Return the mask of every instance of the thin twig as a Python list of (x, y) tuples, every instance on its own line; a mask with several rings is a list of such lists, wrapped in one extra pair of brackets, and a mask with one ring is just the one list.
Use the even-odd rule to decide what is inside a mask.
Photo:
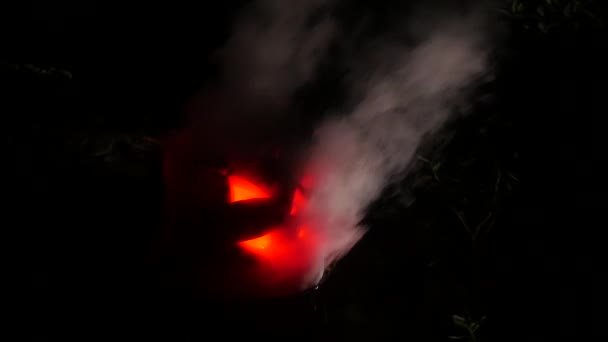
[(467, 232), (468, 232), (472, 237), (474, 233), (473, 232), (470, 228), (466, 222), (466, 220), (463, 213), (454, 209), (452, 209), (452, 210), (458, 218), (463, 225)]
[(474, 235), (474, 240), (476, 240), (478, 236), (481, 231), (482, 227), (493, 217), (492, 212), (489, 212), (487, 216), (477, 225)]

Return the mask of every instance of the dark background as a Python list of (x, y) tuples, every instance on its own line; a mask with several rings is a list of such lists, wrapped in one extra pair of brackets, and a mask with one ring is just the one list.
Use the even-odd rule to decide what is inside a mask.
[[(327, 278), (319, 290), (288, 298), (250, 303), (219, 303), (160, 288), (148, 251), (159, 224), (163, 190), (160, 169), (160, 148), (163, 135), (181, 123), (183, 102), (218, 73), (209, 53), (225, 42), (238, 2), (202, 3), (195, 7), (57, 3), (22, 6), (3, 5), (3, 26), (0, 62), (0, 110), (3, 122), (4, 241), (7, 246), (7, 322), (23, 336), (67, 336), (80, 339), (115, 338), (168, 340), (222, 338), (222, 334), (256, 338), (276, 334), (294, 338), (444, 341), (451, 336), (463, 340), (551, 340), (563, 336), (577, 341), (601, 331), (604, 305), (601, 278), (605, 269), (603, 262), (604, 153), (603, 144), (606, 88), (605, 12), (593, 1), (515, 1), (504, 4), (502, 17), (509, 32), (500, 53), (496, 79), (480, 91), (490, 99), (479, 103), (471, 115), (451, 125), (452, 134), (439, 151), (421, 151), (416, 173), (390, 190), (369, 212), (370, 232)], [(387, 15), (392, 4), (364, 3), (356, 10)], [(468, 331), (476, 322), (481, 327), (473, 333)]]

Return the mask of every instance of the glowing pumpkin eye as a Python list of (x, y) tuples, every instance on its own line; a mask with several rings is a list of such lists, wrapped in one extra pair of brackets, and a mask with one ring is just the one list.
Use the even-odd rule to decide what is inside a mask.
[(271, 196), (259, 186), (241, 177), (235, 176), (228, 176), (228, 182), (230, 194), (230, 198), (229, 199), (230, 203), (247, 200), (254, 199), (268, 198)]
[(305, 199), (302, 193), (299, 189), (296, 189), (292, 200), (292, 206), (290, 211), (290, 215), (294, 215), (298, 213), (298, 211), (304, 207), (305, 203)]
[(272, 245), (273, 237), (274, 234), (270, 233), (265, 234), (265, 235), (252, 239), (240, 242), (239, 241), (239, 245), (250, 252), (257, 253), (261, 253), (265, 250)]

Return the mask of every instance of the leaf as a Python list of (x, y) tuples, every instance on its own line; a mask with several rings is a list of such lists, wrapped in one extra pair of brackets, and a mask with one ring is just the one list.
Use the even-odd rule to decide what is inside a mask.
[(542, 6), (538, 6), (537, 9), (537, 13), (542, 17), (546, 16), (545, 15), (545, 12), (543, 7)]
[(72, 73), (66, 70), (61, 69), (57, 72), (59, 73), (64, 77), (70, 80), (74, 77), (73, 76)]
[(417, 159), (425, 163), (429, 163), (430, 165), (431, 161), (430, 160), (420, 155), (417, 155)]
[(571, 3), (568, 3), (564, 9), (563, 12), (566, 17), (570, 18), (572, 13)]
[(584, 14), (589, 18), (594, 20), (596, 19), (596, 15), (592, 12), (586, 9), (583, 9), (582, 12)]
[(511, 10), (514, 13), (516, 13), (518, 8), (519, 2), (518, 0), (514, 0), (512, 3)]
[(452, 317), (454, 322), (456, 323), (457, 322), (464, 322), (465, 320), (465, 318), (461, 316), (457, 315), (453, 315)]
[(498, 12), (504, 15), (510, 16), (513, 13), (509, 11), (506, 9), (500, 8), (496, 10), (498, 11)]
[(453, 322), (456, 326), (468, 329), (468, 325), (466, 320), (464, 317), (457, 315), (453, 315), (452, 318), (453, 318)]
[(504, 171), (507, 176), (511, 179), (516, 182), (520, 182), (519, 178), (512, 173), (508, 171)]

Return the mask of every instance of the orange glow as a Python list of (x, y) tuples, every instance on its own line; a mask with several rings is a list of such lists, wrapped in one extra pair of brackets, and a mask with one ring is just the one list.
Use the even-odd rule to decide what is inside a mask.
[[(248, 252), (263, 258), (274, 258), (294, 252), (290, 250), (299, 247), (309, 236), (309, 228), (303, 224), (296, 228), (298, 229), (282, 227), (276, 227), (266, 234), (256, 238), (238, 242), (239, 246)], [(252, 183), (242, 178), (230, 176), (229, 181), (231, 192), (231, 202), (254, 198), (261, 198), (268, 197), (268, 195)], [(307, 201), (301, 189), (296, 189), (293, 194), (290, 215), (295, 216), (303, 209)]]
[(257, 287), (263, 292), (275, 294), (288, 293), (301, 290), (311, 282), (316, 275), (317, 260), (319, 241), (317, 235), (303, 226), (280, 226), (274, 228), (261, 237), (237, 243), (241, 250), (250, 256), (255, 262), (250, 270), (252, 278), (248, 279), (250, 286)]
[(230, 192), (230, 203), (252, 199), (267, 198), (271, 196), (259, 186), (241, 177), (235, 176), (229, 176), (228, 180)]
[(302, 193), (299, 189), (296, 189), (296, 190), (293, 196), (292, 202), (292, 206), (290, 211), (290, 215), (295, 215), (303, 207), (305, 203), (305, 199)]
[[(290, 215), (281, 226), (270, 227), (264, 235), (237, 243), (238, 247), (255, 261), (251, 280), (252, 284), (256, 284), (265, 290), (280, 293), (287, 293), (308, 285), (317, 275), (318, 259), (317, 261), (318, 252), (322, 245), (323, 237), (319, 232), (311, 228), (302, 216), (302, 212), (307, 204), (306, 188), (302, 183), (300, 188), (293, 191)], [(309, 186), (310, 178), (302, 182)]]
[(258, 258), (276, 266), (280, 266), (290, 268), (302, 261), (310, 251), (311, 236), (307, 227), (303, 226), (297, 229), (284, 227), (276, 227), (266, 234), (259, 237), (244, 241), (238, 242), (238, 245), (245, 251)]
[(267, 248), (272, 246), (272, 233), (267, 234), (260, 237), (244, 241), (239, 243), (245, 249), (253, 252), (254, 251), (263, 250)]
[[(238, 245), (251, 253), (259, 255), (277, 255), (286, 244), (293, 243), (294, 239), (287, 236), (281, 231), (286, 228), (280, 227), (262, 236), (244, 241), (239, 242)], [(302, 227), (297, 230), (297, 238), (302, 239), (308, 236), (307, 227)]]
[(282, 259), (289, 250), (289, 242), (285, 235), (284, 228), (279, 226), (278, 228), (274, 229), (262, 236), (248, 240), (239, 242), (238, 245), (247, 252), (257, 257), (265, 260), (269, 262), (276, 262)]

